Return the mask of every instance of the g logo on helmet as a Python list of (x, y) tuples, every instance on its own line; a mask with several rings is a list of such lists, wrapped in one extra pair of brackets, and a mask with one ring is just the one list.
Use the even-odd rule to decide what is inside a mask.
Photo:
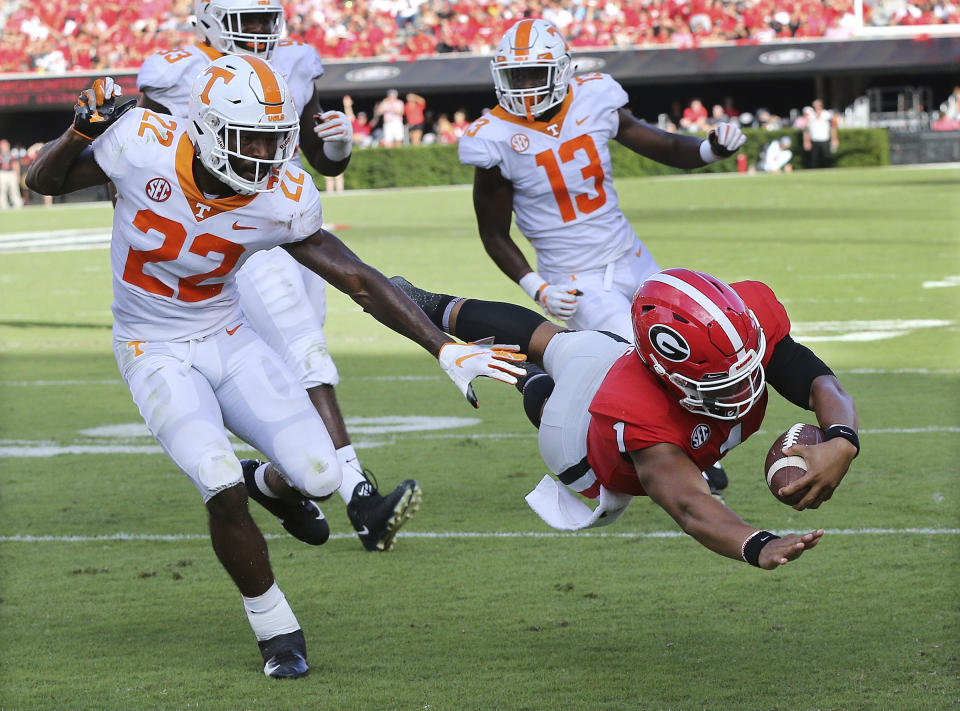
[(658, 323), (649, 329), (648, 335), (651, 345), (658, 354), (673, 362), (683, 362), (687, 360), (691, 353), (690, 347), (683, 337), (677, 332), (669, 327)]

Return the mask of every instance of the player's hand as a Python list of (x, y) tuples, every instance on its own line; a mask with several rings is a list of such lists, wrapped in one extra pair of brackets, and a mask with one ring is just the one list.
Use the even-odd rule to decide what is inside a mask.
[(783, 449), (784, 454), (791, 456), (801, 456), (807, 465), (807, 474), (781, 489), (781, 495), (788, 495), (807, 488), (805, 496), (792, 507), (798, 511), (809, 508), (816, 509), (824, 502), (830, 499), (846, 473), (857, 452), (856, 448), (848, 441), (842, 438), (835, 438), (816, 445), (803, 445), (797, 444)]
[(86, 138), (92, 140), (101, 135), (127, 111), (136, 105), (136, 101), (132, 99), (118, 106), (115, 100), (122, 95), (121, 87), (110, 77), (103, 77), (95, 80), (89, 89), (84, 90), (79, 94), (74, 108), (75, 114), (73, 124), (74, 130)]
[(473, 343), (463, 344), (450, 342), (443, 345), (438, 356), (440, 366), (474, 407), (478, 407), (478, 402), (471, 383), (476, 377), (485, 376), (510, 384), (516, 384), (517, 378), (525, 374), (525, 370), (511, 362), (525, 361), (527, 357), (519, 352), (519, 345), (480, 344)]
[(342, 112), (331, 110), (323, 113), (314, 115), (314, 132), (323, 142), (337, 142), (343, 144), (352, 144), (353, 133), (351, 120)]
[(548, 315), (564, 320), (574, 315), (578, 306), (578, 299), (583, 293), (578, 290), (556, 285), (545, 284), (538, 293), (536, 300)]
[(708, 134), (708, 139), (711, 152), (716, 156), (721, 159), (729, 157), (735, 153), (746, 141), (746, 137), (738, 126), (733, 123), (719, 123), (710, 130)]
[(758, 566), (764, 569), (771, 570), (798, 558), (803, 552), (812, 548), (816, 545), (824, 534), (824, 530), (821, 529), (800, 535), (792, 533), (771, 541), (763, 546), (758, 557)]

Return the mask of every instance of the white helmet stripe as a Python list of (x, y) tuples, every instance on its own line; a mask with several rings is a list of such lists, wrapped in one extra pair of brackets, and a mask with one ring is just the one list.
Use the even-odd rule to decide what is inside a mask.
[(672, 275), (663, 273), (658, 273), (648, 276), (647, 280), (656, 281), (668, 285), (680, 291), (692, 299), (712, 316), (722, 328), (736, 351), (741, 350), (744, 345), (740, 334), (726, 315), (703, 293), (685, 281), (677, 278)]

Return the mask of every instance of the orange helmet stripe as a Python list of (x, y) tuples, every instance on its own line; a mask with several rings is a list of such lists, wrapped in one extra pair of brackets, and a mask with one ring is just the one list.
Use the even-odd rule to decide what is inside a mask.
[(515, 39), (514, 49), (518, 60), (524, 60), (528, 58), (529, 51), (531, 44), (531, 31), (534, 23), (534, 19), (525, 19), (516, 25), (517, 29)]
[(264, 90), (264, 99), (267, 105), (265, 109), (266, 114), (275, 114), (282, 113), (283, 107), (283, 95), (273, 70), (265, 61), (257, 57), (246, 55), (238, 55), (244, 60), (250, 64), (255, 71), (259, 80)]

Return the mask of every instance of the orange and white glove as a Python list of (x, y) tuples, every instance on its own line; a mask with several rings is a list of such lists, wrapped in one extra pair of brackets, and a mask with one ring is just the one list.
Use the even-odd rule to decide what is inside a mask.
[(550, 284), (535, 272), (531, 272), (520, 279), (519, 284), (530, 297), (539, 304), (547, 315), (563, 320), (569, 319), (576, 312), (578, 304), (578, 298), (583, 295), (579, 290), (557, 285)]
[(136, 101), (132, 99), (118, 106), (114, 100), (122, 94), (121, 87), (110, 77), (103, 77), (95, 80), (89, 89), (84, 90), (79, 94), (74, 108), (75, 114), (73, 124), (74, 131), (88, 140), (92, 140), (101, 135), (127, 111), (135, 106)]
[(353, 137), (352, 122), (343, 112), (332, 110), (314, 115), (314, 133), (324, 142), (323, 149), (324, 153), (331, 161), (341, 161), (347, 158), (352, 153)]
[(736, 124), (725, 123), (719, 123), (710, 130), (707, 137), (700, 145), (700, 157), (706, 163), (711, 163), (732, 156), (746, 141), (746, 137)]
[(526, 373), (524, 369), (513, 363), (525, 361), (527, 357), (519, 352), (519, 346), (511, 345), (468, 343), (463, 344), (450, 342), (443, 345), (437, 358), (441, 367), (472, 405), (478, 408), (478, 402), (471, 383), (476, 377), (485, 376), (509, 384), (516, 384), (518, 378)]

